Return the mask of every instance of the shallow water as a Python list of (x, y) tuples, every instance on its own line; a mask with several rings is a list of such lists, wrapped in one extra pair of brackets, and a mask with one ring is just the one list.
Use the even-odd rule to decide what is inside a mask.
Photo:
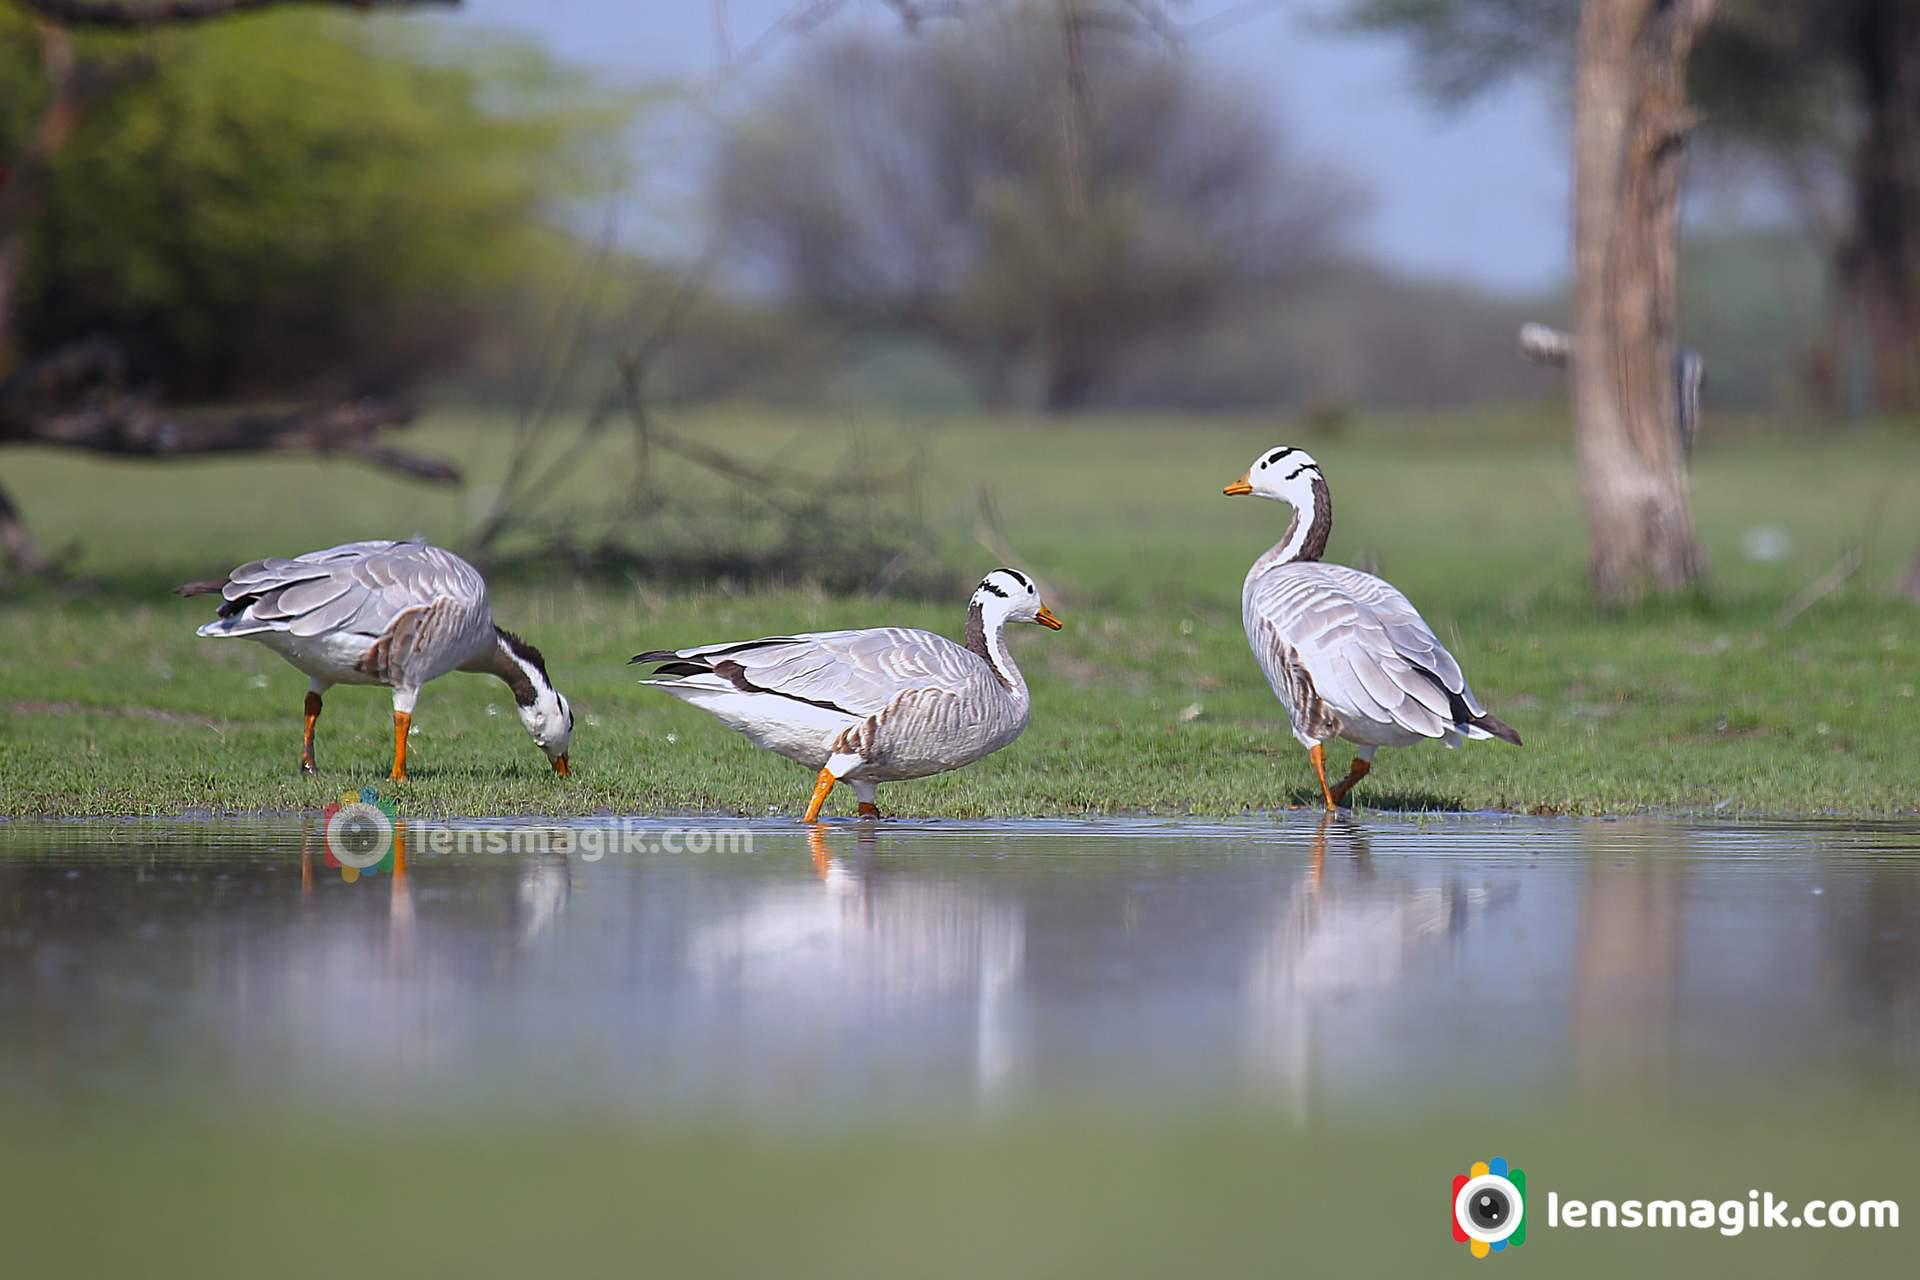
[[(1436, 1123), (1531, 1145), (1538, 1165), (1567, 1123), (1619, 1133), (1655, 1167), (1740, 1179), (1697, 1194), (1743, 1194), (1752, 1171), (1726, 1170), (1696, 1148), (1741, 1121), (1671, 1126), (1671, 1116), (1718, 1106), (1753, 1118), (1743, 1151), (1777, 1155), (1777, 1177), (1812, 1166), (1866, 1169), (1856, 1195), (1894, 1196), (1920, 1214), (1910, 1158), (1920, 1057), (1920, 826), (1742, 825), (1475, 818), (1330, 820), (1286, 815), (1226, 823), (835, 824), (813, 837), (787, 823), (704, 822), (718, 848), (669, 853), (668, 823), (631, 826), (616, 849), (614, 823), (511, 824), (521, 851), (445, 850), (448, 828), (409, 825), (401, 863), (349, 881), (327, 858), (320, 820), (0, 824), (0, 1093), (24, 1111), (198, 1114), (208, 1106), (325, 1118), (370, 1132), (401, 1120), (580, 1114), (648, 1132), (702, 1125), (787, 1137), (1008, 1123), (1028, 1131), (1075, 1116), (1148, 1124), (1201, 1114), (1297, 1134), (1352, 1134), (1388, 1160), (1432, 1160), (1428, 1145), (1378, 1136)], [(1863, 1126), (1867, 1153), (1803, 1135), (1768, 1146), (1768, 1121), (1798, 1108), (1815, 1134)]]
[(1661, 1089), (1726, 1072), (1871, 1082), (1920, 1068), (1920, 832), (1904, 827), (1745, 827), (1470, 820), (1363, 822), (1303, 818), (1210, 825), (1147, 822), (836, 826), (815, 841), (788, 824), (717, 823), (703, 853), (658, 852), (701, 839), (652, 825), (626, 828), (637, 849), (604, 848), (623, 836), (612, 824), (504, 827), (539, 852), (431, 851), (446, 830), (415, 826), (404, 868), (348, 882), (326, 863), (320, 822), (12, 824), (0, 828), (0, 1013), (25, 1031), (0, 1048), (0, 1079), (19, 1089), (294, 1090), (311, 1102), (379, 1071), (389, 1103), (524, 1086), (625, 1108), (740, 1108), (815, 1121), (836, 1106), (952, 1107), (1073, 1093), (1251, 1097), (1306, 1113), (1464, 1087), (1537, 1091), (1662, 1068)]

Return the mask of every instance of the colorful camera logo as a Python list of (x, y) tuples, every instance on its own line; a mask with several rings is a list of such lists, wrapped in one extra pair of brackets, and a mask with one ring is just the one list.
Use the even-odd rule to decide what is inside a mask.
[(367, 786), (357, 793), (347, 792), (323, 810), (326, 866), (339, 869), (343, 880), (350, 883), (365, 875), (377, 874), (383, 868), (391, 871), (393, 864), (393, 839), (396, 808), (392, 800), (381, 800), (375, 788)]
[(1526, 1177), (1523, 1169), (1510, 1168), (1505, 1158), (1473, 1163), (1466, 1175), (1455, 1175), (1452, 1181), (1452, 1234), (1455, 1241), (1468, 1244), (1472, 1257), (1481, 1258), (1526, 1243), (1525, 1199)]

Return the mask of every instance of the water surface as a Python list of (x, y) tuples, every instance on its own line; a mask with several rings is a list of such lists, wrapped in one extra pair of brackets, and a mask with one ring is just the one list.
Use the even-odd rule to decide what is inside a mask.
[[(1650, 1192), (1720, 1196), (1828, 1173), (1861, 1184), (1817, 1190), (1920, 1200), (1911, 1159), (1920, 1064), (1920, 830), (1912, 826), (1712, 825), (1473, 818), (1332, 820), (1290, 815), (1223, 823), (838, 824), (812, 835), (785, 823), (712, 823), (736, 848), (664, 852), (665, 823), (641, 829), (640, 848), (602, 852), (607, 824), (513, 824), (546, 850), (429, 852), (431, 831), (415, 824), (401, 865), (349, 881), (327, 863), (320, 820), (0, 824), (0, 1088), (39, 1149), (91, 1169), (60, 1136), (89, 1113), (163, 1128), (146, 1142), (170, 1158), (263, 1123), (375, 1138), (397, 1132), (553, 1131), (716, 1135), (700, 1151), (861, 1140), (910, 1146), (848, 1175), (886, 1180), (893, 1169), (1005, 1168), (979, 1142), (1031, 1141), (1033, 1162), (1139, 1161), (1137, 1193), (1162, 1206), (1249, 1154), (1232, 1146), (1257, 1131), (1278, 1166), (1302, 1143), (1338, 1166), (1342, 1145), (1394, 1167), (1408, 1204), (1380, 1208), (1410, 1263), (1453, 1258), (1413, 1225), (1453, 1170), (1497, 1142), (1564, 1185), (1638, 1175)], [(1816, 1255), (1804, 1234), (1663, 1243), (1639, 1262), (1703, 1248), (1707, 1265), (1770, 1266)], [(1590, 1236), (1529, 1251), (1598, 1264), (1623, 1238)], [(955, 1274), (1020, 1261), (976, 1256), (952, 1252)], [(1145, 1143), (1157, 1155), (1101, 1153), (1106, 1142)], [(1032, 1228), (1036, 1240), (1072, 1222), (1065, 1211)], [(1870, 1258), (1892, 1239), (1844, 1241)], [(1295, 1207), (1346, 1224), (1349, 1209)], [(1149, 1256), (1122, 1248), (1100, 1270)]]

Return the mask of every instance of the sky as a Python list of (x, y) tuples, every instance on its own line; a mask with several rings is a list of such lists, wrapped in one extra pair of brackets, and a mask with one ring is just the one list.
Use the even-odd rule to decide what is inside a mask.
[[(1417, 90), (1411, 53), (1397, 40), (1334, 33), (1323, 21), (1331, 0), (1277, 0), (1271, 7), (1187, 48), (1186, 55), (1259, 93), (1300, 153), (1336, 164), (1369, 187), (1375, 203), (1354, 236), (1359, 247), (1382, 261), (1423, 276), (1451, 278), (1510, 293), (1538, 290), (1563, 280), (1568, 268), (1566, 113), (1550, 92), (1539, 84), (1520, 83), (1496, 89), (1466, 110), (1438, 110)], [(564, 60), (587, 65), (618, 85), (635, 85), (667, 79), (707, 84), (795, 7), (795, 0), (468, 0), (453, 21), (489, 23), (533, 35)], [(728, 78), (729, 93), (750, 92), (814, 35), (786, 35), (760, 44), (763, 54)], [(1233, 0), (1193, 0), (1179, 10), (1197, 19), (1238, 8)], [(854, 2), (836, 24), (889, 20), (879, 5)], [(694, 130), (651, 134), (655, 147), (694, 148)]]

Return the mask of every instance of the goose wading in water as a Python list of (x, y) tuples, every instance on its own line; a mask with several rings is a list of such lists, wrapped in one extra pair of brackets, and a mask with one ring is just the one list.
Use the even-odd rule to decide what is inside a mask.
[(179, 596), (221, 595), (218, 619), (197, 628), (201, 637), (243, 637), (258, 640), (309, 676), (301, 770), (315, 773), (314, 740), (323, 694), (336, 683), (391, 686), (395, 744), (390, 779), (406, 780), (407, 739), (420, 687), (453, 670), (494, 674), (511, 688), (522, 723), (560, 775), (570, 774), (568, 751), (574, 719), (568, 700), (553, 687), (539, 650), (494, 623), (484, 579), (473, 566), (449, 551), (418, 541), (358, 541), (286, 559), (266, 558), (237, 567), (224, 578), (176, 587)]
[[(1450, 748), (1467, 739), (1497, 738), (1520, 746), (1519, 734), (1484, 708), (1466, 682), (1458, 664), (1403, 593), (1375, 575), (1321, 561), (1331, 529), (1331, 495), (1318, 464), (1301, 449), (1280, 447), (1263, 452), (1243, 476), (1223, 489), (1226, 496), (1255, 495), (1290, 504), (1295, 515), (1282, 540), (1252, 564), (1243, 587), (1243, 623), (1256, 661), (1289, 715), (1295, 736), (1309, 751), (1328, 812), (1370, 771), (1374, 750), (1437, 739)], [(1347, 777), (1334, 787), (1327, 782), (1323, 743), (1338, 736), (1359, 748)]]
[(1026, 682), (1005, 647), (1003, 632), (1009, 622), (1031, 623), (1057, 630), (1062, 626), (1041, 600), (1035, 582), (1019, 570), (997, 569), (984, 578), (969, 600), (964, 645), (918, 628), (878, 628), (771, 637), (638, 654), (630, 663), (658, 664), (652, 679), (642, 680), (702, 709), (765, 749), (819, 770), (804, 822), (813, 823), (837, 781), (852, 784), (862, 817), (879, 817), (877, 783), (923, 777), (960, 768), (1014, 742), (1028, 723), (1030, 704)]

